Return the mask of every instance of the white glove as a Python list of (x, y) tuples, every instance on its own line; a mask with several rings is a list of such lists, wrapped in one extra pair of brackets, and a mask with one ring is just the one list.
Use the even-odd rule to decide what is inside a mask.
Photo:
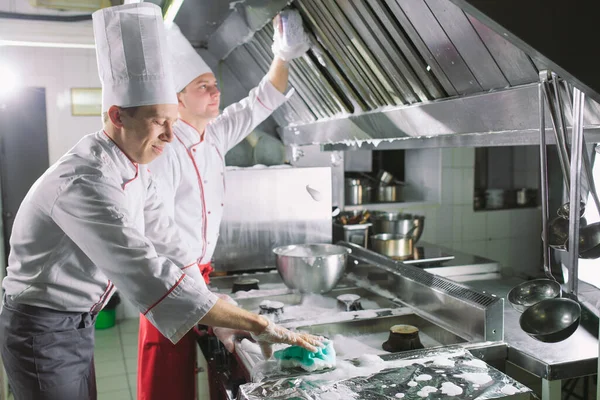
[(290, 9), (282, 11), (273, 19), (274, 29), (274, 33), (272, 49), (274, 55), (285, 61), (290, 61), (303, 55), (310, 47), (310, 42), (308, 37), (304, 30), (302, 23), (302, 18), (297, 10)]
[(224, 346), (228, 352), (232, 353), (235, 349), (235, 341), (236, 337), (250, 337), (250, 333), (246, 331), (227, 328), (217, 327), (213, 329), (213, 333), (220, 341)]
[(316, 352), (318, 347), (324, 347), (325, 338), (315, 336), (310, 334), (293, 332), (283, 327), (276, 325), (270, 320), (268, 320), (268, 325), (260, 335), (251, 334), (252, 338), (259, 344), (262, 353), (265, 360), (270, 359), (273, 353), (272, 344), (280, 343), (300, 346), (311, 352)]

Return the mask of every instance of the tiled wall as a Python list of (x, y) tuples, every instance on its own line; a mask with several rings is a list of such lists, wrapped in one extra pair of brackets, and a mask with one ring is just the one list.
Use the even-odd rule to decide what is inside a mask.
[(2, 63), (14, 69), (19, 77), (20, 85), (28, 87), (44, 87), (46, 91), (46, 98), (49, 153), (50, 163), (53, 163), (85, 135), (96, 131), (102, 128), (102, 123), (99, 116), (72, 116), (71, 111), (70, 89), (76, 87), (100, 87), (100, 83), (97, 70), (95, 51), (91, 49), (75, 49), (28, 47), (9, 47), (1, 47), (0, 59)]
[[(489, 258), (500, 262), (504, 273), (535, 274), (541, 266), (541, 212), (538, 208), (491, 211), (473, 211), (474, 161), (475, 150), (471, 148), (407, 150), (408, 154), (419, 151), (419, 156), (407, 157), (406, 171), (407, 177), (413, 171), (427, 171), (430, 177), (420, 178), (425, 181), (436, 181), (441, 174), (441, 202), (437, 204), (416, 205), (405, 207), (404, 211), (424, 214), (426, 218), (423, 240), (473, 254)], [(430, 158), (437, 156), (441, 158), (441, 168), (437, 170), (430, 169)]]

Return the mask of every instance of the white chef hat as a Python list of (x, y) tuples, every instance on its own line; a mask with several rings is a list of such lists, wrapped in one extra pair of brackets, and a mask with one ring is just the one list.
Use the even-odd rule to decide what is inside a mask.
[(167, 29), (167, 42), (169, 50), (169, 54), (172, 70), (177, 72), (174, 76), (175, 88), (177, 92), (183, 90), (188, 84), (199, 76), (205, 73), (212, 72), (211, 69), (183, 35), (177, 25), (173, 23)]
[(102, 111), (106, 112), (110, 106), (129, 107), (158, 104), (177, 104), (165, 38), (165, 30), (160, 7), (151, 3), (135, 3), (105, 8), (93, 13), (93, 24), (99, 73), (102, 84)]

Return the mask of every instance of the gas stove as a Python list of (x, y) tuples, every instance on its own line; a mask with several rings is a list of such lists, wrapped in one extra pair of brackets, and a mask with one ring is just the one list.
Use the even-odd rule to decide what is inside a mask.
[[(243, 309), (265, 315), (281, 325), (293, 330), (298, 330), (328, 337), (351, 348), (351, 355), (369, 354), (378, 355), (392, 354), (382, 349), (383, 344), (390, 339), (390, 328), (400, 325), (410, 325), (419, 332), (421, 342), (426, 348), (465, 342), (463, 338), (417, 315), (414, 310), (404, 304), (392, 293), (382, 290), (377, 292), (358, 286), (352, 273), (343, 278), (333, 290), (324, 294), (304, 294), (292, 291), (285, 286), (276, 270), (235, 276), (218, 277), (211, 280), (212, 291), (229, 294)], [(236, 350), (234, 354), (229, 354), (219, 351), (212, 355), (214, 368), (218, 373), (209, 371), (211, 386), (219, 386), (219, 393), (227, 393), (233, 399), (240, 384), (284, 377), (274, 361), (264, 362), (257, 346), (247, 339), (236, 342)], [(245, 285), (246, 290), (240, 290)]]

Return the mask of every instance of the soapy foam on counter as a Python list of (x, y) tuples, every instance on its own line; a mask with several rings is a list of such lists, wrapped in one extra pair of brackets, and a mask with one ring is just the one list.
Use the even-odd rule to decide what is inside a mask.
[(451, 396), (455, 396), (459, 395), (463, 393), (463, 389), (460, 387), (451, 382), (444, 382), (442, 385), (441, 389), (442, 393)]
[(437, 392), (438, 389), (434, 387), (430, 386), (424, 386), (418, 393), (417, 391), (417, 395), (421, 397), (428, 397), (430, 393), (434, 393)]
[(483, 361), (479, 359), (472, 359), (474, 360), (470, 360), (464, 363), (464, 365), (472, 366), (478, 368), (487, 369), (488, 367), (488, 365)]
[(454, 375), (454, 377), (461, 378), (466, 380), (472, 383), (476, 386), (483, 385), (491, 381), (492, 381), (492, 379), (490, 375), (486, 373), (465, 373), (458, 375)]
[(432, 366), (433, 367), (454, 367), (455, 363), (454, 361), (449, 359), (445, 357), (438, 357), (433, 361)]
[(420, 375), (415, 378), (416, 381), (428, 381), (432, 379), (432, 376), (427, 374), (422, 374), (424, 375)]

